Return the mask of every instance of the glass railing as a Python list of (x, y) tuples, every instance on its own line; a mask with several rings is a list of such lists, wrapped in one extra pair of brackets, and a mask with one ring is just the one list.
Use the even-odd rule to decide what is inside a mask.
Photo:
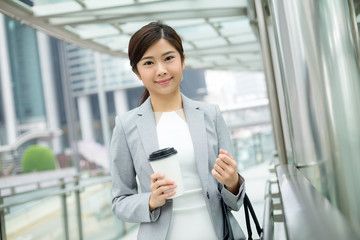
[[(134, 225), (122, 222), (114, 217), (111, 210), (111, 179), (109, 175), (88, 178), (79, 180), (77, 175), (69, 176), (50, 180), (51, 184), (43, 187), (44, 181), (38, 182), (33, 182), (14, 186), (10, 185), (6, 186), (1, 189), (0, 205), (0, 220), (2, 232), (2, 239), (13, 240), (28, 239), (41, 240), (85, 239), (89, 240), (94, 239), (116, 239), (126, 234)], [(52, 172), (48, 172), (50, 176)]]
[(234, 157), (238, 163), (238, 169), (241, 171), (256, 165), (272, 159), (275, 149), (272, 132), (271, 129), (260, 132), (255, 132), (241, 138), (234, 138), (232, 139), (234, 146)]

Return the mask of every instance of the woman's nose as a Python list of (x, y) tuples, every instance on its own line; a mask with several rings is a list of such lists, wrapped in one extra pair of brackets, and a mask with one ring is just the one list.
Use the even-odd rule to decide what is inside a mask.
[(162, 63), (160, 63), (158, 64), (157, 73), (159, 76), (162, 75), (166, 74), (167, 72), (165, 65)]

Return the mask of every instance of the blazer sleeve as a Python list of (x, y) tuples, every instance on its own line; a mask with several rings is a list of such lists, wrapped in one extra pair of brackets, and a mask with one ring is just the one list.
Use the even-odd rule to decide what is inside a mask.
[(110, 148), (111, 166), (112, 188), (112, 212), (120, 219), (127, 222), (152, 222), (157, 220), (160, 215), (160, 211), (158, 208), (152, 212), (149, 211), (149, 200), (151, 192), (145, 193), (139, 193), (136, 178), (136, 174), (132, 158), (126, 137), (120, 118), (116, 116), (116, 125), (113, 131)]
[[(233, 149), (232, 144), (228, 130), (224, 119), (218, 106), (216, 104), (216, 126), (218, 139), (218, 143), (219, 149), (217, 150), (223, 149), (227, 151), (232, 155), (233, 155)], [(221, 195), (225, 203), (231, 210), (238, 211), (243, 203), (243, 201), (245, 194), (245, 181), (242, 176), (238, 173), (239, 175), (239, 181), (240, 185), (239, 190), (237, 195), (235, 195), (226, 189), (222, 183), (221, 185)]]

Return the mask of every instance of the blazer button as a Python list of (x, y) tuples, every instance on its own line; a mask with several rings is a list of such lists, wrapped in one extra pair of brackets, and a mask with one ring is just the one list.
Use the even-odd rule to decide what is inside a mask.
[(207, 191), (206, 195), (209, 200), (210, 198), (209, 193)]

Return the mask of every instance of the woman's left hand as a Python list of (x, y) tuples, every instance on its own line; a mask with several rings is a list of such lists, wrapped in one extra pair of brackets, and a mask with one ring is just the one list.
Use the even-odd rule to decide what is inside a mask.
[(227, 189), (235, 195), (237, 195), (240, 186), (239, 183), (239, 176), (237, 172), (237, 164), (236, 162), (231, 155), (231, 154), (226, 151), (222, 149), (220, 149), (220, 153), (213, 168), (211, 172), (213, 176), (217, 179), (218, 182), (225, 185), (226, 189)]

